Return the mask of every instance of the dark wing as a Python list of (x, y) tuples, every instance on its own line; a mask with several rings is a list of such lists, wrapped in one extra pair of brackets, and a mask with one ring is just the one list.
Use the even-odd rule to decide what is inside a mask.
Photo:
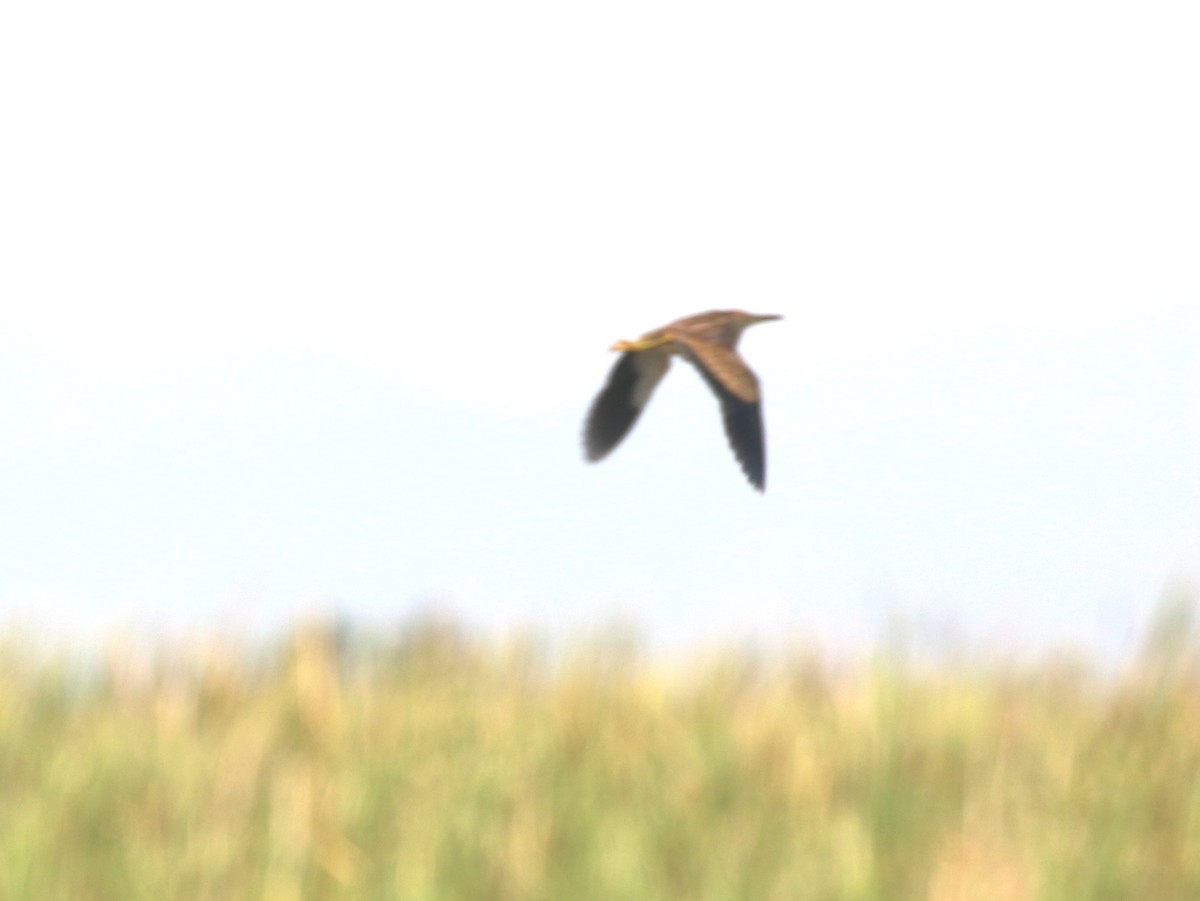
[(654, 389), (669, 367), (669, 355), (664, 349), (624, 352), (611, 370), (606, 384), (593, 403), (586, 420), (584, 440), (586, 457), (591, 463), (603, 459), (629, 432), (648, 401)]
[(762, 492), (765, 486), (765, 451), (758, 382), (754, 374), (734, 352), (718, 345), (706, 342), (685, 341), (686, 356), (696, 367), (720, 401), (725, 431), (730, 445), (741, 467), (751, 484)]

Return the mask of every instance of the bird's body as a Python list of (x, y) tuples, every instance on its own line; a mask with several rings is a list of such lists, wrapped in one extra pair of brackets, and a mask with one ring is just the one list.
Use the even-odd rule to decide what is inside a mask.
[(765, 484), (765, 459), (758, 379), (735, 351), (742, 331), (751, 324), (782, 318), (776, 315), (756, 315), (738, 311), (712, 311), (680, 319), (647, 333), (635, 341), (619, 341), (611, 348), (623, 354), (611, 370), (607, 383), (593, 403), (585, 427), (585, 448), (588, 461), (602, 460), (628, 434), (668, 367), (671, 355), (679, 355), (694, 365), (719, 399), (728, 440), (749, 481), (761, 491)]

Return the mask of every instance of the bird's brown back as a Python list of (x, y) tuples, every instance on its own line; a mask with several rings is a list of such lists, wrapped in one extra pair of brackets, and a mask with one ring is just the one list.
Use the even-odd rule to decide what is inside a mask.
[(739, 311), (715, 310), (679, 319), (657, 330), (656, 334), (664, 334), (678, 340), (686, 340), (711, 343), (731, 348), (735, 346), (742, 330), (738, 319), (747, 315)]

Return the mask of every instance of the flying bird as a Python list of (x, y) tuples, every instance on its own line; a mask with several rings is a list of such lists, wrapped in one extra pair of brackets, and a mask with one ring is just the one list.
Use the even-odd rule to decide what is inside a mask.
[(742, 331), (753, 324), (783, 318), (778, 315), (757, 315), (738, 310), (712, 311), (682, 318), (631, 341), (618, 341), (609, 349), (622, 353), (609, 374), (607, 382), (593, 402), (586, 421), (584, 439), (586, 458), (591, 462), (599, 461), (611, 452), (630, 431), (668, 367), (674, 353), (694, 365), (720, 401), (725, 431), (732, 449), (748, 480), (761, 492), (765, 484), (765, 455), (758, 379), (735, 350)]

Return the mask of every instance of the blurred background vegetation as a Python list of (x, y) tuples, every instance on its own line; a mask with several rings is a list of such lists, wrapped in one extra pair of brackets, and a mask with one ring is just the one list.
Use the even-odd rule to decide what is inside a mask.
[(427, 618), (384, 638), (321, 623), (302, 626), (272, 648), (252, 647), (230, 640), (154, 647), (115, 641), (101, 660), (45, 650), (12, 632), (0, 647), (0, 899), (350, 898), (844, 899), (1200, 898), (1200, 648), (1188, 592), (1167, 596), (1137, 655), (1114, 667), (1066, 653), (1021, 662), (960, 653), (918, 662), (895, 645), (859, 661), (834, 660), (811, 648), (769, 654), (734, 648), (671, 661), (656, 660), (622, 631), (553, 654), (538, 639), (482, 640), (450, 621)]

